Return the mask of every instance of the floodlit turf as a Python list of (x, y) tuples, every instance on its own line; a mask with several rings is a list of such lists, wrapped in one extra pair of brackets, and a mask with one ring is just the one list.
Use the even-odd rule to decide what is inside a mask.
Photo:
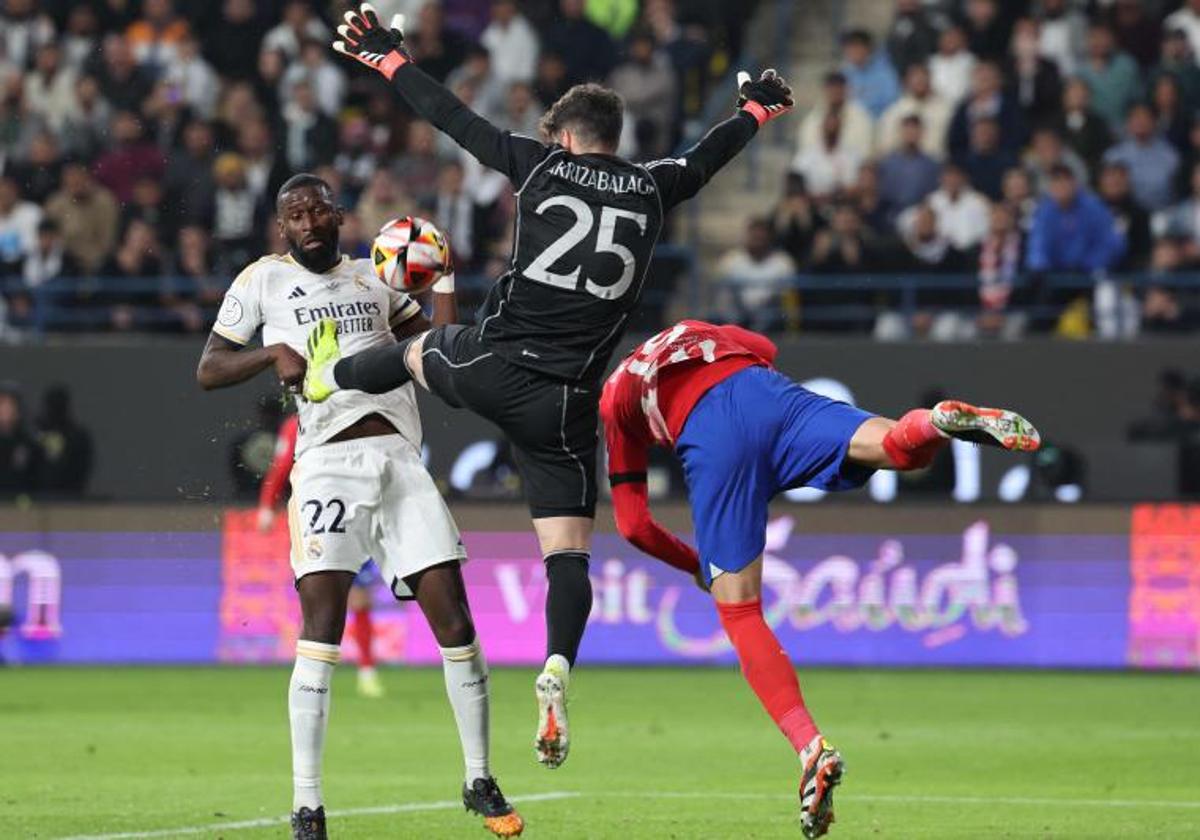
[[(850, 769), (837, 797), (833, 837), (989, 838), (1008, 837), (1200, 837), (1200, 678), (1169, 675), (817, 671), (801, 674), (807, 698), (827, 734), (843, 751)], [(0, 669), (0, 837), (102, 835), (258, 838), (289, 836), (283, 824), (236, 828), (224, 824), (283, 816), (291, 804), (285, 699), (286, 671), (247, 669)], [(572, 685), (572, 754), (563, 769), (547, 772), (532, 761), (532, 672), (499, 670), (493, 673), (495, 770), (509, 796), (535, 796), (520, 807), (528, 822), (531, 838), (797, 838), (795, 758), (733, 670), (584, 670)], [(439, 671), (386, 671), (388, 698), (378, 702), (355, 696), (352, 669), (342, 667), (336, 679), (326, 759), (326, 797), (330, 810), (352, 812), (330, 820), (332, 838), (487, 838), (477, 820), (453, 806), (461, 782), (458, 749)]]

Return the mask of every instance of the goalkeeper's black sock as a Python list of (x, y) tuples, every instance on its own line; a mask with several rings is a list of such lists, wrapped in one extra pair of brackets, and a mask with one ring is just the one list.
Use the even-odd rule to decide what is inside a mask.
[(561, 551), (549, 554), (544, 559), (549, 586), (546, 605), (547, 635), (547, 658), (556, 654), (565, 657), (570, 665), (574, 665), (593, 602), (592, 588), (588, 575), (589, 553), (584, 551)]
[(407, 367), (406, 354), (413, 337), (393, 345), (370, 349), (339, 360), (333, 368), (333, 380), (340, 389), (357, 390), (373, 394), (381, 394), (392, 390), (412, 380), (412, 376)]

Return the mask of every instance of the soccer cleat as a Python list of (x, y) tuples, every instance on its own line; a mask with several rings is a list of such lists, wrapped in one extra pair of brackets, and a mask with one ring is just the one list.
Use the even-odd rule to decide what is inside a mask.
[(374, 668), (359, 668), (357, 675), (357, 689), (359, 694), (364, 697), (371, 699), (378, 699), (383, 697), (386, 692), (377, 672)]
[(316, 403), (325, 402), (337, 389), (332, 384), (332, 368), (341, 357), (337, 334), (337, 322), (332, 319), (322, 319), (309, 335), (306, 346), (307, 367), (303, 385), (303, 395), (308, 401)]
[(832, 798), (833, 790), (841, 781), (844, 770), (844, 763), (840, 754), (821, 736), (817, 734), (800, 753), (800, 760), (803, 769), (799, 792), (801, 809), (801, 829), (806, 838), (816, 838), (825, 835), (834, 819)]
[(307, 807), (302, 807), (291, 815), (291, 826), (293, 840), (327, 840), (326, 824), (324, 807), (322, 806), (314, 810)]
[(535, 681), (535, 690), (539, 711), (539, 719), (535, 747), (538, 762), (550, 769), (558, 768), (566, 759), (569, 749), (569, 731), (566, 710), (566, 693), (569, 673), (560, 663), (548, 662), (544, 670)]
[(481, 815), (484, 819), (484, 827), (499, 837), (513, 837), (521, 834), (524, 827), (524, 820), (507, 801), (501, 791), (496, 780), (491, 776), (484, 778), (477, 778), (469, 786), (465, 784), (462, 792), (464, 808), (468, 811)]
[(930, 418), (934, 426), (951, 437), (978, 444), (997, 447), (1012, 451), (1036, 451), (1040, 446), (1040, 436), (1033, 424), (1017, 413), (1003, 409), (977, 407), (957, 400), (943, 400), (933, 407)]

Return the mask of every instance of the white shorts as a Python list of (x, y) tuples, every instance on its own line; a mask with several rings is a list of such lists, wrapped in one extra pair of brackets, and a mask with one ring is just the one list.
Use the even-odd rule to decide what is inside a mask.
[(465, 561), (466, 553), (457, 527), (436, 485), (423, 464), (418, 449), (401, 435), (393, 434), (318, 445), (306, 450), (294, 464), (291, 474), (292, 494), (289, 509), (292, 569), (297, 580), (311, 572), (336, 570), (357, 573), (367, 560), (373, 558), (396, 598), (409, 599), (414, 595), (403, 579), (427, 568), (449, 561)]

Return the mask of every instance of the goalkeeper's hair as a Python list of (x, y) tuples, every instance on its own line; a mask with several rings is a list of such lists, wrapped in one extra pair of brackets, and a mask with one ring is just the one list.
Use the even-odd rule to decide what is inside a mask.
[(556, 101), (540, 121), (539, 128), (548, 140), (553, 141), (562, 130), (567, 129), (578, 135), (587, 144), (615, 150), (618, 146), (623, 126), (624, 104), (622, 97), (614, 91), (594, 83), (574, 85)]
[(332, 197), (333, 193), (331, 186), (323, 179), (311, 173), (299, 173), (287, 179), (280, 187), (276, 196), (276, 207), (287, 194), (296, 190), (309, 187), (324, 191)]

